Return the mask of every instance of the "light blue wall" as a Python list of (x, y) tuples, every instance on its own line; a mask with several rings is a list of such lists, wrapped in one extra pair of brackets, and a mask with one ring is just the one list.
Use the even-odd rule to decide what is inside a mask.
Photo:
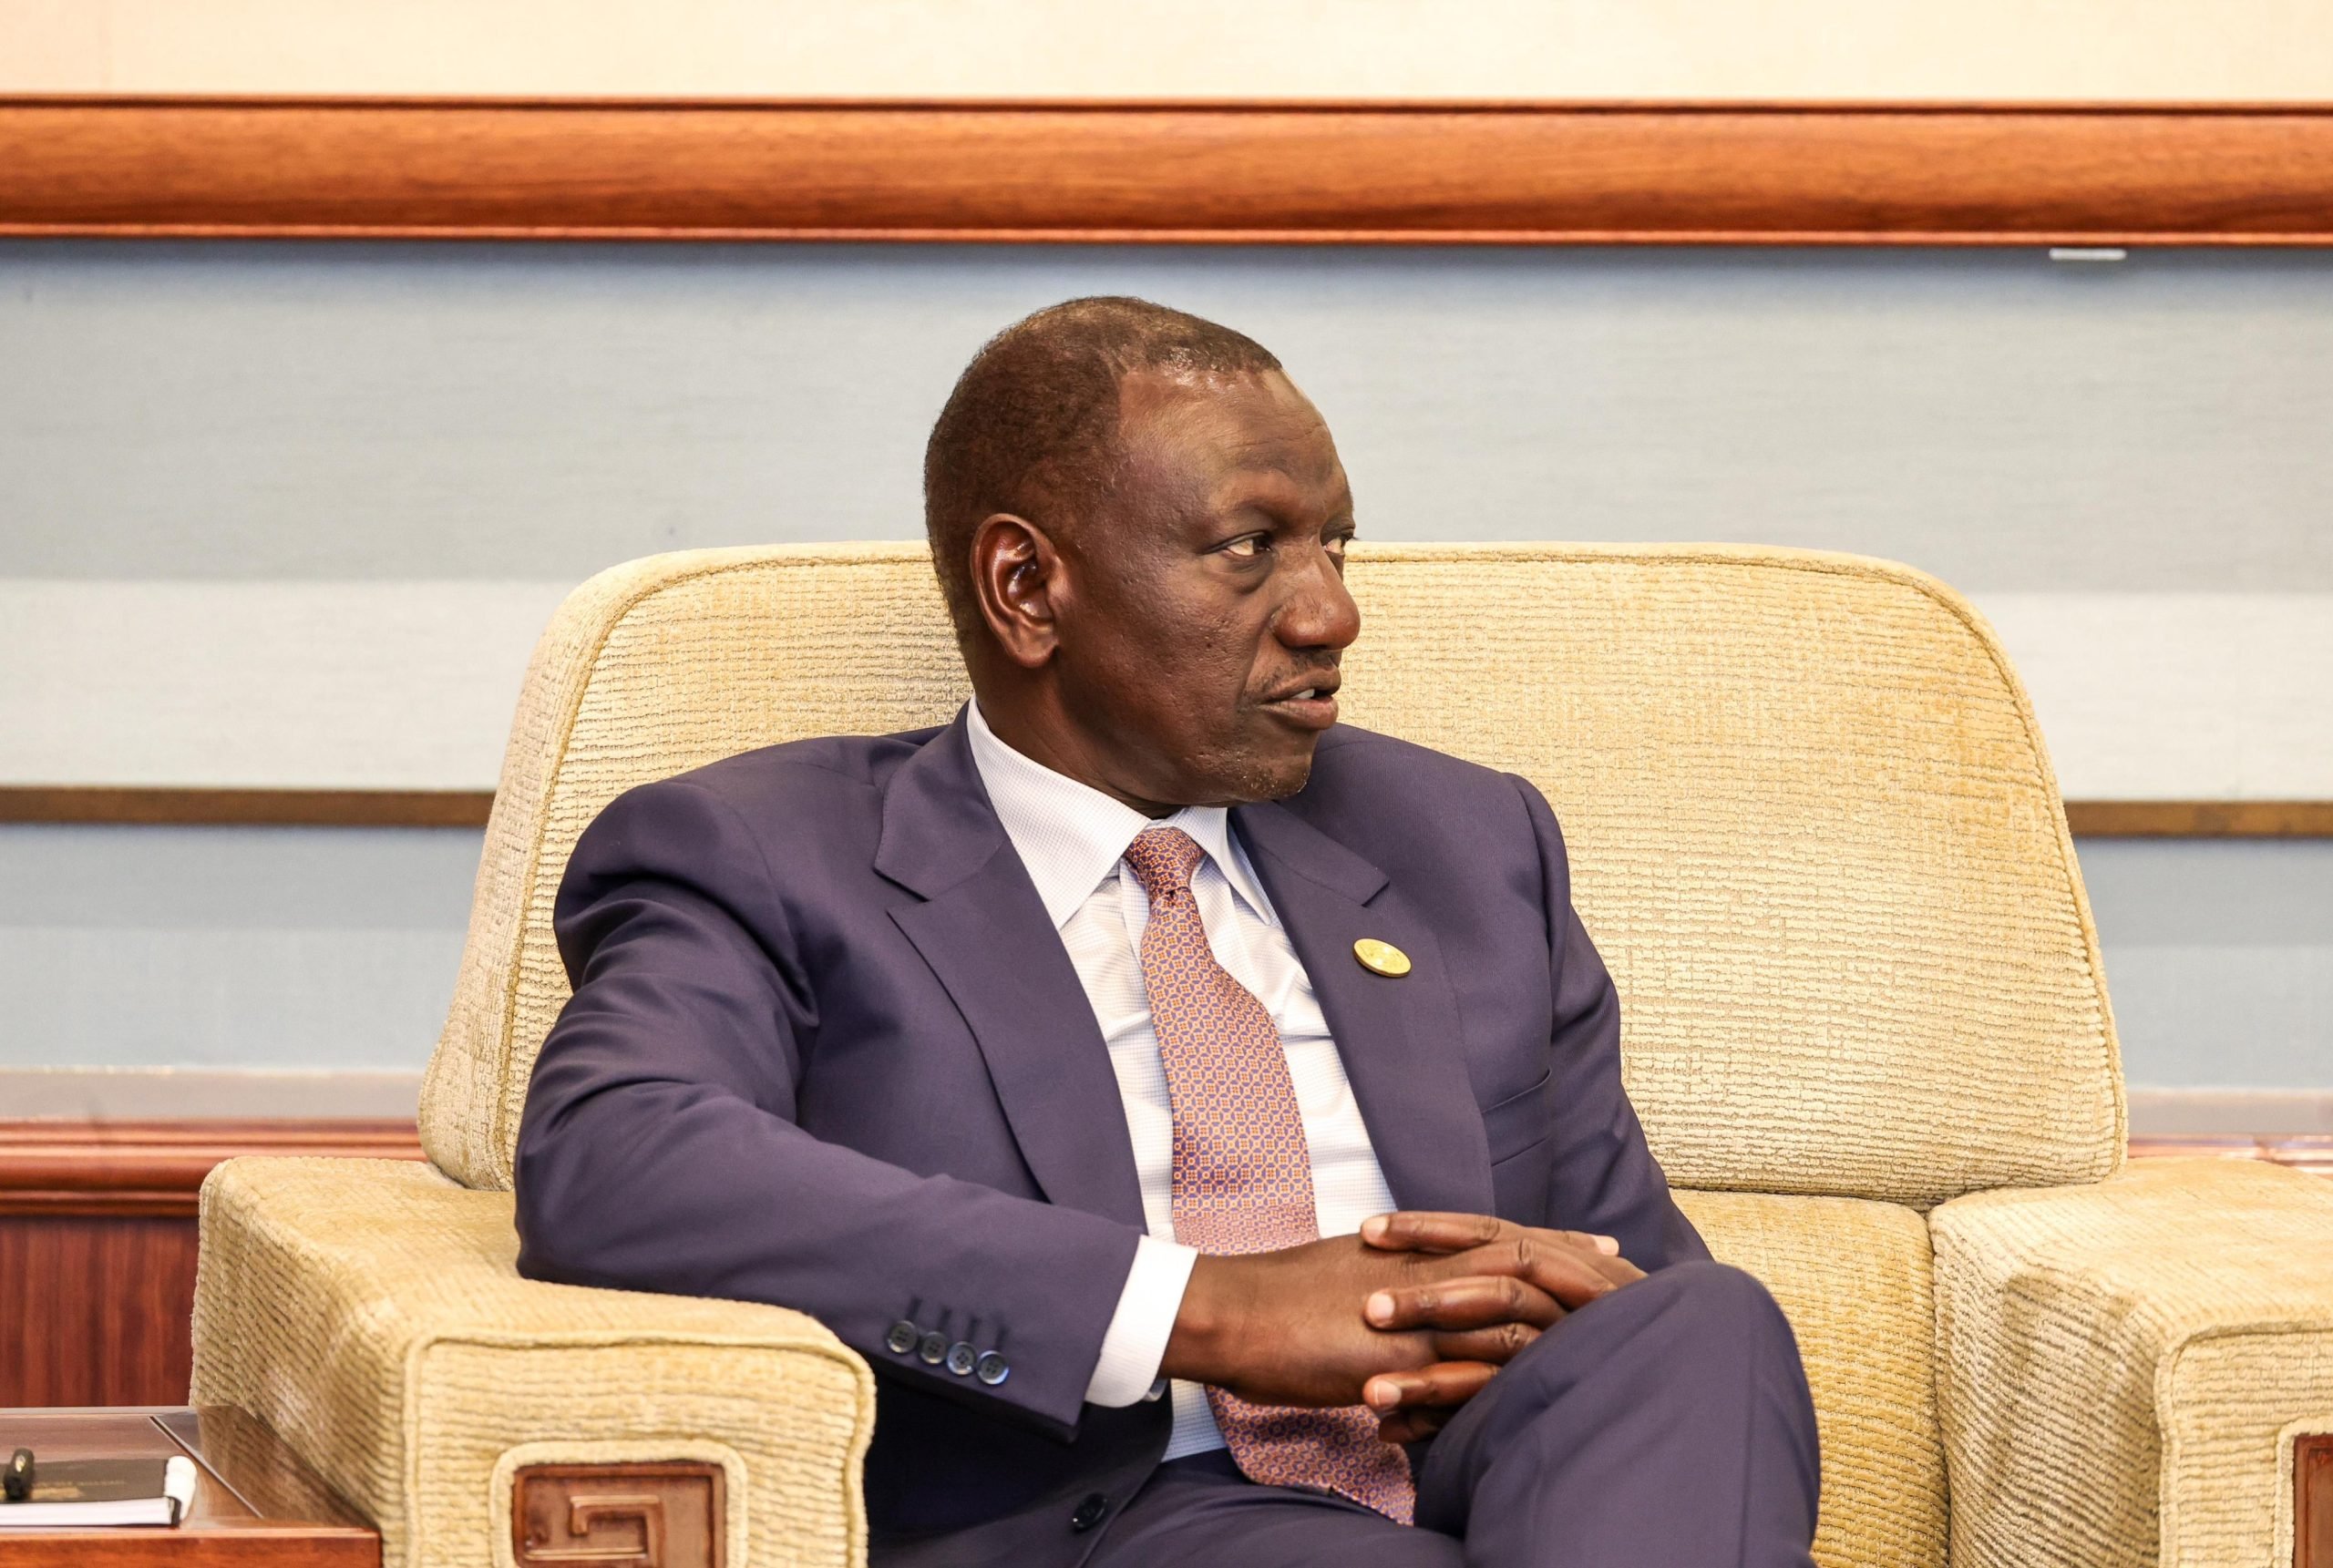
[(2333, 842), (2090, 840), (2079, 846), (2122, 1038), (2126, 1075), (2136, 1084), (2183, 1088), (2252, 1086), (2333, 1089)]
[[(473, 831), (87, 827), (0, 826), (0, 1068), (58, 1063), (417, 1070), (427, 1060), (452, 991), (481, 836)], [(2080, 846), (2132, 1081), (2162, 1087), (2330, 1087), (2327, 1040), (2333, 1038), (2333, 843), (2089, 841)]]
[(2297, 253), (2143, 254), (2118, 268), (2053, 265), (2038, 251), (217, 244), (0, 242), (0, 577), (581, 578), (611, 562), (676, 546), (914, 533), (922, 439), (958, 369), (987, 333), (1030, 309), (1079, 292), (1129, 290), (1218, 316), (1269, 343), (1328, 415), (1354, 479), (1364, 533), (1376, 538), (1722, 538), (1848, 549), (1912, 561), (1966, 589), (2333, 589), (2333, 260)]
[(445, 1016), (462, 946), (482, 834), (468, 830), (66, 826), (0, 825), (0, 1066), (94, 1065), (415, 1069), (425, 1063)]
[[(2333, 589), (2333, 260), (2314, 254), (2138, 255), (2121, 268), (2055, 267), (2036, 252), (135, 244), (0, 242), (0, 579), (578, 579), (615, 559), (683, 545), (913, 533), (921, 439), (956, 370), (983, 335), (1027, 309), (1076, 292), (1131, 290), (1221, 317), (1270, 343), (1330, 416), (1355, 479), (1365, 532), (1382, 538), (1536, 537), (1773, 540), (1905, 558), (1974, 591), (2293, 593)], [(393, 1068), (423, 1061), (449, 993), (478, 839), (464, 833), (0, 828), (0, 1063), (209, 1063)], [(2333, 845), (2094, 843), (2083, 846), (2133, 1081), (2165, 1085), (2333, 1087)]]

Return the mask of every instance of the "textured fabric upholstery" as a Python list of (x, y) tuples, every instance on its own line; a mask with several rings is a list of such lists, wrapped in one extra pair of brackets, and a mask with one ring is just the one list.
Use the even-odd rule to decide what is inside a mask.
[[(1629, 1086), (1671, 1178), (1687, 1186), (1876, 1197), (1922, 1204), (1990, 1186), (2097, 1179), (2120, 1161), (2122, 1100), (2094, 939), (2052, 779), (2026, 699), (1989, 633), (1958, 597), (1919, 573), (1857, 558), (1750, 548), (1518, 546), (1378, 548), (1359, 552), (1349, 574), (1365, 617), (1344, 690), (1350, 719), (1526, 775), (1547, 792), (1573, 846), (1578, 900), (1624, 997)], [(532, 1056), (568, 994), (550, 931), (550, 906), (572, 842), (605, 802), (632, 785), (759, 744), (833, 732), (869, 733), (944, 721), (965, 690), (921, 546), (692, 551), (604, 572), (570, 599), (542, 641), (526, 683), (489, 834), (457, 999), (423, 1096), (423, 1138), (438, 1165), (472, 1185), (504, 1187)]]
[(726, 1465), (731, 1531), (751, 1564), (842, 1564), (863, 1561), (865, 1529), (857, 1483), (874, 1415), (871, 1373), (814, 1319), (776, 1307), (544, 1286), (518, 1277), (509, 1194), (464, 1189), (418, 1163), (382, 1161), (242, 1158), (219, 1166), (202, 1190), (202, 1241), (195, 1311), (194, 1402), (234, 1405), (261, 1416), (382, 1532), (385, 1568), (510, 1563), (507, 1474), (494, 1484), (506, 1454), (532, 1448), (529, 1460), (712, 1458)]
[(551, 929), (552, 903), (572, 845), (600, 810), (624, 789), (762, 744), (823, 733), (887, 732), (941, 722), (968, 693), (925, 554), (901, 545), (693, 551), (642, 559), (600, 573), (569, 597), (539, 642), (526, 677), (495, 800), (453, 1007), (422, 1090), (424, 1144), (438, 1167), (471, 1186), (508, 1188), (519, 1118), (534, 1055), (569, 993)]
[(2108, 1184), (2051, 1190), (1993, 1192), (1961, 1199), (1934, 1211), (1941, 1408), (1954, 1506), (1952, 1560), (1958, 1568), (2288, 1566), (2293, 1560), (2292, 1433), (2333, 1430), (2333, 1182), (2246, 1162), (2169, 1161), (2136, 1164)]
[[(1826, 1478), (1817, 1557), (1833, 1568), (1957, 1563), (2142, 1564), (2163, 1562), (2264, 1564), (2290, 1544), (2290, 1434), (2333, 1428), (2333, 1191), (2243, 1167), (2120, 1169), (2122, 1094), (2095, 940), (2049, 765), (2022, 692), (1987, 629), (1951, 591), (1909, 569), (1842, 556), (1704, 547), (1370, 548), (1349, 569), (1366, 622), (1343, 698), (1351, 720), (1522, 774), (1547, 791), (1568, 835), (1578, 901), (1622, 992), (1628, 1084), (1686, 1208), (1720, 1255), (1764, 1278), (1800, 1336), (1821, 1420)], [(508, 1193), (513, 1142), (534, 1053), (568, 993), (550, 933), (551, 903), (572, 844), (600, 808), (628, 786), (785, 738), (940, 723), (966, 692), (920, 544), (695, 551), (619, 567), (577, 590), (538, 645), (505, 761), (454, 1005), (423, 1093), (428, 1169), (312, 1161), (231, 1162), (205, 1187), (195, 1394), (264, 1416), (384, 1529), (389, 1563), (410, 1568), (507, 1561), (509, 1470), (532, 1458), (726, 1456), (741, 1483), (753, 1563), (854, 1561), (864, 1552), (857, 1481), (873, 1402), (867, 1368), (814, 1322), (772, 1307), (569, 1289), (518, 1280)]]
[(1817, 1411), (1824, 1462), (1823, 1493), (1814, 1551), (1819, 1568), (1944, 1568), (1948, 1527), (1945, 1463), (1936, 1413), (1929, 1231), (1920, 1213), (1899, 1204), (1846, 1199), (1678, 1191), (1679, 1202), (1719, 1258), (1759, 1276), (1783, 1309), (1798, 1340)]

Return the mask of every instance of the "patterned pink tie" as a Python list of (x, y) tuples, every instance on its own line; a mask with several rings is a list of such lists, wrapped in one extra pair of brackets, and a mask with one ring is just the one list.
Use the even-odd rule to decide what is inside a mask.
[[(1139, 956), (1170, 1093), (1173, 1126), (1172, 1211), (1176, 1240), (1211, 1255), (1244, 1254), (1289, 1247), (1319, 1238), (1309, 1151), (1285, 1051), (1272, 1019), (1260, 1003), (1215, 960), (1188, 881), (1206, 852), (1179, 828), (1149, 828), (1140, 833), (1124, 856), (1151, 901)], [(1210, 1386), (1206, 1391), (1217, 1422), (1241, 1472), (1259, 1483), (1332, 1491), (1406, 1524), (1413, 1522), (1414, 1490), (1406, 1451), (1378, 1438), (1376, 1418), (1364, 1407), (1315, 1409), (1256, 1405)]]

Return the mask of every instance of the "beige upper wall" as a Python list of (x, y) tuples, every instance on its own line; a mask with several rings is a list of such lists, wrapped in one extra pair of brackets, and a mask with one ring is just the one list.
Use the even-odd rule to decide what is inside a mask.
[(0, 91), (787, 96), (2020, 98), (2333, 100), (2333, 0), (0, 0)]

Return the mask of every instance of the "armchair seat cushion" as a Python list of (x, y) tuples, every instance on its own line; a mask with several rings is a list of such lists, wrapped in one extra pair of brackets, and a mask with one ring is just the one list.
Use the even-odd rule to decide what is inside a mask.
[(1890, 1203), (1850, 1199), (1679, 1190), (1676, 1198), (1719, 1258), (1757, 1276), (1782, 1307), (1796, 1336), (1815, 1404), (1823, 1458), (1823, 1493), (1814, 1554), (1821, 1568), (1944, 1568), (1948, 1532), (1946, 1473), (1936, 1409), (1931, 1255), (1927, 1221), (1916, 1209)]
[(2249, 1162), (2165, 1161), (2135, 1164), (2104, 1184), (2042, 1190), (2007, 1190), (1966, 1196), (1934, 1211), (1942, 1417), (1954, 1504), (1954, 1563), (1992, 1565), (2285, 1564), (2293, 1562), (2292, 1438), (2301, 1431), (2333, 1431), (2333, 1183)]
[(513, 1462), (696, 1460), (716, 1462), (726, 1474), (729, 1561), (766, 1564), (849, 1563), (865, 1560), (859, 1475), (873, 1418), (872, 1378), (862, 1361), (809, 1317), (770, 1306), (551, 1286), (518, 1276), (510, 1194), (466, 1190), (421, 1164), (405, 1162), (272, 1158), (228, 1161), (204, 1184), (193, 1399), (237, 1406), (262, 1418), (380, 1530), (388, 1568), (511, 1561), (509, 1500)]

